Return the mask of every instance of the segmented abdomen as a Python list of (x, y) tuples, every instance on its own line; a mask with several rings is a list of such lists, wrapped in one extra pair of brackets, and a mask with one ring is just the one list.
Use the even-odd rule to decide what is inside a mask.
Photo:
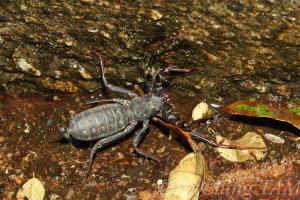
[(115, 133), (123, 129), (128, 125), (129, 121), (127, 113), (127, 108), (120, 104), (105, 104), (107, 105), (98, 106), (84, 111), (76, 115), (75, 116), (70, 123), (70, 126), (68, 132), (72, 137), (80, 140), (84, 140), (88, 141), (101, 138), (106, 137)]

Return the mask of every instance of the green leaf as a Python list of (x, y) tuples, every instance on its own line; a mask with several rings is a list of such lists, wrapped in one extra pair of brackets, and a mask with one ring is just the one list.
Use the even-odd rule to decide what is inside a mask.
[(300, 130), (300, 102), (293, 103), (283, 102), (271, 101), (263, 99), (258, 99), (250, 98), (248, 99), (235, 102), (221, 109), (221, 112), (227, 113), (233, 115), (238, 115), (250, 117), (262, 117), (269, 118), (280, 121), (286, 122), (291, 124)]
[(237, 105), (233, 107), (234, 110), (239, 111), (246, 111), (254, 113), (259, 117), (269, 117), (271, 118), (276, 116), (276, 114), (268, 111), (268, 110), (267, 106), (263, 105), (258, 105), (254, 107), (255, 106), (250, 106), (243, 104), (239, 105)]
[(300, 116), (300, 108), (296, 107), (294, 108), (289, 109), (290, 112), (295, 113), (299, 116)]

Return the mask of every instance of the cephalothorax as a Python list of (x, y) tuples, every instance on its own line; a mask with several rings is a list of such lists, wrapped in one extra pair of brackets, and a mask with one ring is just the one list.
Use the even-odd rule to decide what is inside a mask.
[(99, 60), (101, 72), (101, 77), (106, 90), (125, 94), (132, 98), (131, 100), (119, 99), (101, 99), (88, 102), (89, 103), (109, 102), (109, 103), (88, 109), (75, 115), (71, 121), (69, 127), (63, 135), (67, 138), (71, 137), (75, 139), (86, 141), (98, 140), (93, 147), (91, 151), (88, 169), (85, 178), (87, 177), (91, 169), (93, 157), (97, 150), (111, 143), (116, 141), (132, 132), (139, 121), (143, 123), (142, 128), (136, 131), (133, 143), (134, 150), (139, 155), (159, 163), (158, 159), (141, 151), (138, 146), (148, 127), (150, 118), (154, 116), (159, 116), (164, 120), (172, 124), (177, 125), (178, 121), (174, 115), (172, 114), (171, 107), (166, 94), (161, 86), (161, 74), (174, 71), (177, 72), (188, 72), (191, 70), (185, 69), (179, 69), (172, 67), (161, 69), (155, 72), (152, 78), (152, 82), (148, 87), (149, 90), (147, 94), (143, 96), (138, 96), (137, 94), (126, 89), (108, 84), (104, 75), (103, 62), (100, 53), (96, 52), (93, 52)]

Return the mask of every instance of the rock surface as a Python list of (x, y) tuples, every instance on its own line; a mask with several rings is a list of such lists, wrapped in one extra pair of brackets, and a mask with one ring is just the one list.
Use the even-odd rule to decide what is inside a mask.
[(37, 91), (41, 92), (46, 89), (68, 92), (76, 92), (84, 90), (90, 91), (101, 87), (98, 77), (99, 70), (94, 59), (89, 52), (94, 49), (98, 49), (103, 55), (109, 80), (119, 85), (125, 82), (139, 83), (144, 81), (142, 72), (146, 69), (156, 69), (171, 64), (181, 67), (193, 67), (200, 70), (184, 78), (178, 77), (172, 80), (171, 86), (184, 95), (200, 97), (220, 102), (228, 95), (235, 99), (241, 96), (260, 94), (267, 94), (278, 95), (285, 98), (299, 98), (300, 94), (300, 58), (299, 53), (300, 46), (299, 1), (293, 1), (247, 1), (219, 2), (195, 1), (169, 2), (163, 1), (139, 2), (121, 1), (62, 1), (52, 0), (45, 2), (33, 0), (24, 2), (19, 0), (14, 1), (6, 0), (0, 2), (0, 84), (10, 93), (18, 92)]

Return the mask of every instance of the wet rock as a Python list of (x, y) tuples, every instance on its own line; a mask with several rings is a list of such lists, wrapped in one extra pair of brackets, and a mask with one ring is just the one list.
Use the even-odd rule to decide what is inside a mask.
[(37, 69), (25, 60), (26, 59), (21, 58), (16, 61), (17, 63), (17, 68), (18, 68), (25, 72), (35, 76), (41, 76), (41, 71)]
[(286, 141), (284, 139), (278, 136), (271, 134), (264, 134), (264, 137), (268, 140), (274, 143), (278, 144), (282, 144)]
[[(231, 3), (196, 1), (192, 3), (180, 2), (151, 2), (146, 4), (142, 2), (134, 4), (127, 2), (120, 4), (115, 2), (101, 3), (94, 1), (86, 1), (76, 4), (66, 1), (58, 6), (54, 3), (42, 3), (45, 13), (36, 8), (36, 1), (31, 1), (21, 5), (19, 0), (6, 2), (0, 9), (2, 24), (0, 31), (0, 75), (4, 74), (0, 82), (7, 91), (35, 91), (44, 92), (44, 88), (67, 92), (92, 91), (101, 87), (98, 77), (99, 69), (97, 63), (90, 53), (95, 48), (101, 51), (109, 80), (121, 86), (120, 78), (126, 82), (143, 82), (143, 71), (148, 70), (152, 72), (158, 68), (171, 64), (181, 67), (194, 67), (200, 70), (191, 76), (178, 77), (171, 81), (172, 89), (176, 89), (182, 96), (197, 97), (204, 97), (209, 100), (221, 98), (221, 93), (216, 92), (217, 88), (224, 87), (230, 88), (230, 98), (237, 99), (257, 93), (277, 92), (267, 87), (268, 83), (273, 83), (279, 95), (290, 97), (292, 91), (284, 89), (280, 85), (297, 81), (300, 73), (292, 73), (299, 62), (299, 55), (297, 50), (299, 30), (297, 22), (299, 7), (294, 1), (287, 1), (282, 7), (282, 2), (235, 2)], [(214, 84), (203, 84), (200, 93), (194, 91), (195, 80), (199, 80), (203, 75)], [(243, 85), (248, 84), (247, 90), (240, 88), (239, 84)], [(24, 23), (15, 19), (23, 19)], [(245, 79), (252, 82), (245, 83)], [(17, 87), (21, 83), (23, 87)], [(30, 26), (25, 25), (30, 22)]]

